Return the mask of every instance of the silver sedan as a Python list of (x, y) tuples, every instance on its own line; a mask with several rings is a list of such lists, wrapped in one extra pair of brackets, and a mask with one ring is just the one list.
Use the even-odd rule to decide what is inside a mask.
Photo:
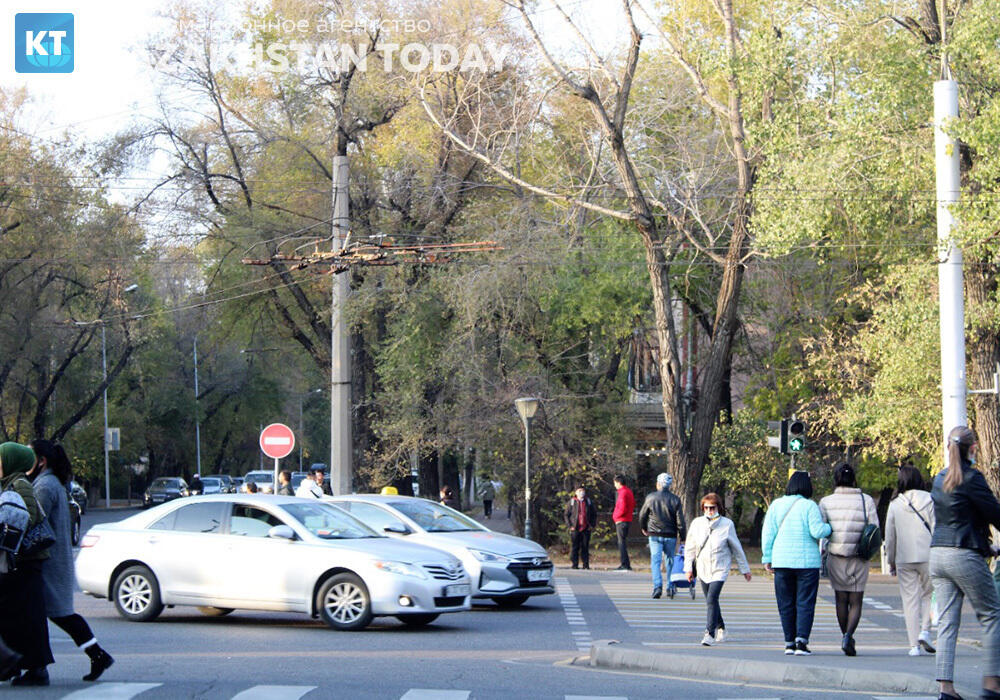
[(425, 499), (396, 495), (372, 495), (339, 496), (325, 499), (343, 508), (373, 529), (404, 541), (434, 547), (460, 558), (471, 579), (473, 599), (492, 599), (498, 606), (511, 608), (519, 606), (531, 596), (555, 593), (551, 583), (553, 566), (544, 549), (533, 541), (492, 531), (458, 511)]
[(322, 502), (291, 497), (244, 494), (203, 496), (177, 500), (114, 523), (93, 526), (84, 537), (76, 563), (77, 580), (84, 593), (111, 599), (122, 616), (135, 622), (155, 619), (166, 605), (195, 605), (206, 614), (220, 616), (238, 609), (298, 612), (321, 618), (334, 629), (354, 630), (366, 627), (377, 616), (394, 616), (410, 626), (426, 625), (442, 614), (470, 609), (470, 581), (458, 558), (435, 549), (393, 540), (377, 533), (339, 509)]

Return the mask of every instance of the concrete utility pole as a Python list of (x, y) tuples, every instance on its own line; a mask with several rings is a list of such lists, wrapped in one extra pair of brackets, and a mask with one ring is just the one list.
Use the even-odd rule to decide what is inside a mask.
[(194, 381), (195, 408), (196, 440), (196, 473), (201, 474), (201, 457), (200, 434), (200, 414), (198, 408), (199, 387), (198, 382), (198, 367), (197, 344), (197, 337), (195, 334), (193, 345)]
[(958, 117), (958, 85), (951, 77), (947, 62), (943, 59), (942, 78), (934, 84), (934, 103), (939, 283), (943, 440), (945, 460), (947, 465), (947, 435), (954, 426), (967, 425), (963, 281), (963, 251), (954, 244), (952, 236), (954, 217), (950, 207), (958, 202), (960, 194), (959, 142), (943, 130)]
[[(343, 320), (343, 312), (349, 293), (349, 274), (332, 274), (331, 403), (331, 444), (330, 472), (331, 488), (335, 495), (349, 494), (352, 488), (352, 450), (351, 358), (347, 329)], [(336, 155), (333, 162), (333, 184), (332, 249), (335, 254), (345, 247), (349, 230), (349, 169), (347, 156)]]

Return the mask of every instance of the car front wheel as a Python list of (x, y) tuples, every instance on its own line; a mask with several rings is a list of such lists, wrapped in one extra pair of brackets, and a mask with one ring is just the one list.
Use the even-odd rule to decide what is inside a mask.
[(128, 620), (136, 622), (146, 622), (155, 619), (162, 611), (164, 606), (161, 601), (157, 580), (151, 571), (145, 566), (137, 565), (126, 569), (116, 578), (113, 588), (113, 594), (115, 605), (120, 615)]
[(74, 547), (78, 546), (80, 542), (81, 532), (81, 525), (79, 521), (74, 521), (72, 524), (71, 539), (71, 543)]
[(340, 573), (326, 580), (319, 589), (317, 596), (317, 607), (322, 618), (330, 627), (340, 630), (359, 630), (368, 626), (373, 618), (370, 596), (362, 580), (353, 573)]

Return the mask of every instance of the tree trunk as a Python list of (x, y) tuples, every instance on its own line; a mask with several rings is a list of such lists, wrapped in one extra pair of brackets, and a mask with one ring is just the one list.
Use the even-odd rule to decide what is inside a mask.
[[(976, 323), (975, 317), (988, 313), (988, 308), (997, 291), (997, 272), (992, 265), (966, 265), (965, 288), (973, 322), (967, 336), (969, 359), (967, 377), (969, 389), (985, 389), (993, 386), (995, 372), (1000, 356), (1000, 340), (995, 329), (984, 321)], [(997, 405), (998, 397), (991, 394), (977, 394), (971, 396), (975, 414), (975, 430), (978, 441), (977, 467), (982, 471), (994, 493), (1000, 493), (1000, 417)]]

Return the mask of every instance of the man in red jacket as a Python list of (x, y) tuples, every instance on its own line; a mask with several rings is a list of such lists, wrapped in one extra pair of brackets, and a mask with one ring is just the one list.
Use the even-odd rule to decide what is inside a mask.
[(626, 484), (624, 475), (619, 474), (614, 477), (614, 484), (617, 494), (613, 515), (617, 535), (620, 558), (620, 566), (615, 570), (622, 571), (631, 571), (631, 566), (627, 546), (627, 537), (635, 506), (634, 494)]

